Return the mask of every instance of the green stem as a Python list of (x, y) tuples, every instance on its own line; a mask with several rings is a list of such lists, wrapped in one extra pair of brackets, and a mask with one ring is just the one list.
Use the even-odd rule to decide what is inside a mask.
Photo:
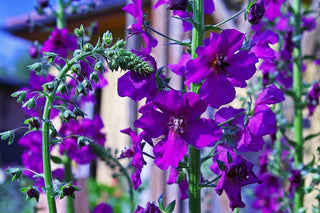
[[(301, 54), (301, 36), (302, 32), (301, 27), (301, 0), (293, 0), (293, 10), (295, 22), (294, 31), (294, 38), (298, 38), (295, 42), (295, 47), (293, 51), (293, 57), (294, 61), (293, 68), (293, 90), (295, 94), (294, 99), (294, 131), (295, 151), (296, 151), (295, 158), (295, 165), (298, 166), (303, 163), (303, 137), (302, 132), (303, 128), (302, 123), (302, 110), (301, 106), (302, 100), (301, 101), (302, 93), (302, 86), (301, 63), (302, 59)], [(304, 183), (302, 182), (298, 188), (295, 192), (294, 200), (295, 204), (295, 209), (299, 210), (299, 208), (303, 207), (303, 199), (304, 195), (303, 188)]]
[[(64, 155), (64, 172), (65, 180), (66, 182), (70, 182), (73, 181), (72, 167), (70, 158), (66, 155)], [(66, 196), (66, 213), (74, 213), (74, 205), (73, 198), (70, 196)]]
[(64, 10), (65, 8), (63, 0), (57, 0), (57, 4), (56, 19), (56, 24), (58, 29), (61, 29), (66, 27), (65, 17)]
[(50, 116), (50, 112), (53, 99), (53, 95), (51, 95), (52, 98), (48, 97), (46, 99), (43, 116), (42, 135), (42, 155), (43, 161), (44, 179), (46, 190), (48, 209), (50, 213), (56, 213), (56, 208), (55, 199), (53, 195), (53, 187), (51, 171), (50, 158), (50, 151), (49, 146), (50, 142), (49, 137), (50, 122), (49, 120)]
[[(200, 182), (201, 184), (200, 173), (200, 168), (201, 164), (200, 155), (200, 151), (192, 146), (188, 146), (189, 160), (189, 170), (188, 174), (189, 178), (189, 213), (201, 213), (201, 195), (200, 191), (201, 189)], [(195, 53), (197, 47), (203, 45), (204, 13), (203, 15), (204, 9), (204, 4), (203, 0), (194, 0), (193, 5), (193, 11), (194, 9), (193, 17), (194, 23), (192, 31), (192, 36), (191, 53), (192, 59), (197, 57), (196, 51)], [(191, 91), (198, 93), (200, 88), (196, 85), (191, 85)]]

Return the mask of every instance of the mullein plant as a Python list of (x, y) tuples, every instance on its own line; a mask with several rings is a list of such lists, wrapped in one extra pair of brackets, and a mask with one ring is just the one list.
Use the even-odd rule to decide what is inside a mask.
[[(204, 14), (212, 14), (215, 9), (213, 0), (158, 0), (154, 7), (165, 4), (182, 23), (184, 31), (192, 30), (191, 41), (179, 41), (153, 29), (142, 9), (142, 0), (134, 0), (122, 9), (137, 20), (128, 28), (129, 36), (139, 36), (143, 42), (139, 49), (129, 51), (124, 49), (125, 43), (122, 39), (114, 42), (110, 33), (106, 32), (94, 47), (86, 41), (85, 29), (81, 26), (74, 31), (75, 36), (70, 35), (63, 26), (63, 16), (58, 16), (56, 28), (40, 50), (43, 55), (42, 60), (30, 66), (32, 77), (29, 88), (24, 88), (13, 94), (31, 117), (26, 122), (30, 131), (18, 142), (28, 149), (22, 158), (26, 168), (20, 169), (12, 168), (8, 170), (16, 180), (23, 171), (26, 176), (37, 178), (35, 185), (24, 189), (29, 197), (38, 199), (41, 192), (47, 193), (49, 212), (56, 212), (55, 197), (74, 196), (75, 191), (80, 189), (74, 185), (72, 179), (61, 176), (61, 171), (51, 172), (50, 161), (70, 163), (70, 158), (78, 163), (87, 163), (98, 157), (120, 168), (129, 182), (131, 199), (133, 194), (132, 190), (138, 190), (142, 182), (140, 175), (148, 157), (154, 159), (154, 164), (162, 170), (171, 170), (167, 184), (178, 183), (181, 200), (189, 199), (189, 213), (201, 213), (201, 188), (214, 187), (217, 194), (226, 193), (231, 210), (237, 211), (246, 205), (241, 195), (242, 187), (251, 184), (255, 185), (253, 206), (263, 212), (304, 212), (303, 198), (306, 193), (319, 190), (318, 185), (320, 172), (315, 159), (307, 164), (303, 164), (303, 143), (320, 135), (316, 133), (302, 138), (302, 109), (307, 107), (311, 116), (319, 103), (319, 82), (314, 82), (310, 85), (302, 82), (303, 59), (312, 59), (319, 64), (315, 56), (301, 56), (301, 39), (303, 32), (313, 30), (316, 23), (311, 11), (302, 11), (300, 1), (270, 0), (249, 0), (247, 7), (221, 23), (210, 25), (204, 24)], [(115, 71), (119, 69), (126, 71), (118, 80), (118, 96), (128, 97), (135, 101), (146, 100), (139, 110), (141, 116), (133, 124), (139, 131), (129, 128), (120, 131), (132, 138), (132, 147), (124, 149), (116, 159), (104, 148), (105, 136), (101, 131), (103, 125), (99, 116), (87, 119), (80, 106), (87, 101), (94, 101), (94, 97), (89, 97), (95, 89), (107, 85), (102, 75), (106, 70)], [(156, 59), (149, 54), (158, 44), (152, 33), (157, 33), (185, 48), (186, 52), (178, 63), (166, 66), (173, 72), (184, 77), (185, 88), (180, 91), (172, 89), (168, 84), (169, 80), (164, 74), (164, 67), (158, 68)], [(149, 201), (144, 207), (131, 205), (131, 212), (173, 212), (176, 200), (165, 206), (162, 195), (157, 202)], [(222, 29), (220, 25), (242, 14), (252, 26), (253, 35), (246, 35), (235, 29)], [(293, 124), (282, 116), (282, 103), (288, 96), (294, 100)], [(248, 97), (242, 97), (244, 105), (238, 109), (231, 105), (237, 97), (236, 88), (247, 88)], [(125, 158), (132, 158), (131, 165), (135, 170), (130, 178), (126, 169), (118, 162)], [(258, 162), (251, 162), (244, 156), (248, 151), (259, 154)], [(1, 133), (1, 138), (13, 142), (15, 130)], [(51, 119), (61, 116), (63, 123), (58, 131), (53, 124)], [(210, 107), (215, 110), (213, 118), (205, 118), (201, 115)], [(58, 75), (42, 74), (47, 72), (48, 66), (54, 66), (58, 71)], [(111, 211), (111, 207), (101, 203), (94, 211)], [(50, 149), (58, 145), (61, 158), (51, 155)], [(306, 173), (311, 173), (313, 178), (311, 186), (304, 183)], [(204, 168), (211, 171), (211, 177), (205, 180), (201, 172)], [(252, 88), (250, 81), (256, 74), (259, 84)], [(144, 150), (148, 145), (154, 152), (148, 155)], [(73, 58), (67, 59), (68, 51), (73, 52)], [(314, 204), (314, 213), (319, 208), (319, 204)], [(209, 168), (205, 168), (209, 159), (212, 163)], [(206, 31), (211, 31), (208, 38), (204, 37)], [(29, 157), (36, 159), (31, 163), (27, 161)], [(35, 56), (34, 45), (30, 51)], [(254, 169), (254, 164), (259, 165), (260, 169)], [(292, 136), (288, 132), (293, 128)]]

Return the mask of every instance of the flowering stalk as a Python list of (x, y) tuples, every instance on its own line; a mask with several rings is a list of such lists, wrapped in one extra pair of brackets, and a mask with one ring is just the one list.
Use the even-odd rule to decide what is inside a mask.
[[(302, 122), (302, 107), (301, 109), (302, 102), (301, 98), (302, 94), (302, 87), (301, 64), (301, 33), (302, 35), (301, 26), (301, 0), (293, 0), (293, 10), (295, 22), (294, 29), (294, 34), (293, 38), (295, 38), (295, 47), (293, 51), (294, 62), (293, 67), (293, 90), (295, 95), (294, 98), (294, 131), (295, 151), (296, 151), (295, 156), (295, 165), (298, 166), (303, 163), (303, 144), (302, 127), (303, 129)], [(299, 186), (295, 192), (294, 200), (295, 202), (295, 209), (298, 209), (303, 206), (303, 199), (304, 195), (303, 188), (303, 181)]]
[(65, 77), (66, 73), (71, 69), (72, 65), (81, 59), (89, 55), (94, 54), (90, 51), (79, 55), (74, 58), (68, 63), (63, 67), (56, 79), (53, 90), (50, 94), (46, 96), (46, 100), (42, 120), (43, 120), (42, 133), (42, 151), (44, 178), (45, 185), (49, 212), (54, 213), (56, 212), (56, 206), (55, 199), (53, 193), (53, 187), (51, 170), (50, 159), (50, 148), (49, 150), (50, 143), (49, 132), (51, 123), (50, 120), (50, 114), (57, 89), (61, 82)]
[[(192, 213), (201, 212), (201, 196), (200, 189), (201, 191), (200, 183), (201, 179), (200, 178), (200, 168), (201, 164), (200, 155), (200, 151), (193, 146), (189, 145), (188, 149), (189, 157), (189, 174), (188, 172), (189, 178), (189, 212)], [(194, 0), (193, 3), (193, 15), (194, 23), (192, 31), (191, 55), (193, 59), (197, 57), (196, 50), (197, 47), (202, 45), (203, 43), (204, 16), (204, 4), (203, 0)], [(192, 84), (191, 87), (191, 91), (199, 94), (199, 86)]]

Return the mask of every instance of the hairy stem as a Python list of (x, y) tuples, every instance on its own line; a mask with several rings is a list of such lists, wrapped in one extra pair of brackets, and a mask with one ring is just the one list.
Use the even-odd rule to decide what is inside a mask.
[[(74, 181), (73, 180), (72, 167), (70, 158), (66, 155), (64, 157), (64, 171), (65, 181), (68, 182)], [(72, 197), (70, 196), (66, 196), (66, 213), (74, 213), (74, 202)]]
[[(201, 181), (200, 176), (200, 168), (201, 164), (200, 155), (200, 151), (193, 147), (194, 146), (189, 145), (188, 151), (189, 155), (189, 170), (188, 174), (189, 182), (189, 213), (197, 213), (201, 212), (201, 195), (200, 191), (201, 189), (200, 185)], [(194, 12), (193, 17), (194, 23), (192, 31), (192, 36), (191, 53), (192, 59), (197, 57), (196, 51), (195, 53), (197, 47), (203, 45), (204, 16), (204, 4), (203, 0), (194, 0), (193, 5)], [(199, 89), (196, 84), (191, 86), (191, 91), (198, 93)]]
[[(301, 0), (293, 0), (293, 10), (295, 22), (294, 30), (294, 34), (293, 38), (298, 38), (294, 41), (295, 47), (293, 51), (294, 62), (293, 67), (293, 90), (295, 95), (294, 98), (294, 131), (295, 151), (296, 151), (295, 158), (295, 165), (298, 166), (303, 163), (303, 137), (302, 132), (303, 128), (302, 123), (302, 110), (301, 106), (302, 102), (301, 98), (302, 94), (302, 86), (301, 63), (302, 59), (301, 54), (301, 33), (302, 35), (301, 26)], [(303, 188), (303, 181), (295, 192), (294, 200), (295, 202), (295, 209), (299, 210), (298, 209), (303, 206), (303, 199), (304, 195)]]

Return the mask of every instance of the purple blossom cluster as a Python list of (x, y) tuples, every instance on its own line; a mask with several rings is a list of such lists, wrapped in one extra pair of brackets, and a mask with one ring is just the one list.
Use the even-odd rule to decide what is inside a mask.
[[(192, 146), (196, 149), (211, 148), (215, 149), (213, 163), (210, 168), (215, 175), (220, 177), (217, 182), (216, 192), (220, 195), (224, 190), (230, 201), (230, 208), (245, 207), (241, 197), (241, 188), (249, 184), (261, 183), (262, 179), (256, 176), (253, 171), (253, 163), (245, 159), (242, 152), (255, 152), (263, 150), (265, 142), (265, 136), (275, 134), (277, 130), (277, 124), (276, 117), (270, 106), (284, 101), (284, 93), (276, 86), (272, 84), (266, 87), (256, 98), (253, 110), (239, 109), (224, 105), (231, 103), (235, 99), (236, 93), (235, 87), (243, 88), (247, 86), (246, 82), (254, 75), (258, 59), (275, 59), (275, 52), (270, 46), (278, 41), (278, 35), (270, 30), (255, 34), (248, 49), (243, 47), (245, 35), (237, 30), (227, 29), (219, 33), (211, 33), (209, 38), (204, 40), (204, 46), (199, 46), (196, 50), (198, 57), (193, 59), (188, 53), (184, 54), (178, 64), (174, 64), (167, 66), (176, 74), (185, 76), (185, 84), (189, 89), (194, 85), (199, 85), (199, 93), (179, 91), (164, 87), (159, 82), (158, 75), (141, 75), (130, 72), (123, 75), (118, 82), (118, 92), (120, 96), (126, 96), (136, 101), (146, 98), (146, 104), (139, 109), (141, 117), (134, 122), (134, 126), (142, 130), (139, 135), (131, 129), (121, 131), (130, 136), (133, 143), (132, 147), (123, 151), (120, 158), (133, 157), (131, 165), (136, 168), (132, 178), (135, 190), (141, 185), (140, 174), (145, 162), (143, 158), (143, 149), (147, 143), (153, 148), (154, 163), (162, 170), (170, 169), (170, 175), (167, 184), (178, 183), (180, 190), (180, 199), (188, 199), (188, 178), (178, 178), (181, 173), (180, 163), (188, 159), (188, 146)], [(170, 8), (179, 13), (188, 13), (183, 1), (158, 1), (155, 8), (163, 4), (168, 4)], [(140, 3), (135, 1), (124, 9), (137, 19), (137, 23), (141, 23)], [(217, 110), (213, 119), (204, 118), (202, 115), (210, 105)], [(143, 47), (140, 53), (156, 70), (155, 61)], [(263, 0), (256, 7), (256, 14), (260, 20), (264, 14)], [(151, 35), (146, 39), (146, 32), (139, 30), (141, 36), (147, 46), (152, 47), (150, 43)], [(212, 12), (215, 5), (207, 8)], [(139, 13), (133, 13), (132, 9), (139, 10)], [(142, 208), (137, 209), (138, 213)]]

